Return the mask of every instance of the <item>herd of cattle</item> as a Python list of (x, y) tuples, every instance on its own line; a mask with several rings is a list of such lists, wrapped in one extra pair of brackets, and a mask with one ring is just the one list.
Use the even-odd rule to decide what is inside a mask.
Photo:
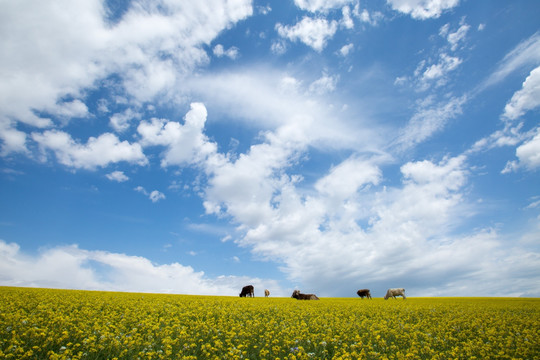
[[(398, 296), (402, 296), (403, 299), (406, 299), (405, 292), (405, 288), (392, 288), (387, 290), (387, 292), (384, 298), (386, 300), (391, 297), (395, 299), (397, 295)], [(300, 300), (320, 300), (315, 294), (303, 294), (298, 290), (294, 290), (291, 297)], [(241, 293), (238, 295), (241, 297), (254, 297), (254, 288), (251, 284), (243, 287)], [(370, 299), (372, 298), (369, 289), (361, 289), (356, 292), (358, 296), (363, 299), (365, 298)], [(267, 298), (270, 294), (269, 290), (266, 289), (264, 292)]]

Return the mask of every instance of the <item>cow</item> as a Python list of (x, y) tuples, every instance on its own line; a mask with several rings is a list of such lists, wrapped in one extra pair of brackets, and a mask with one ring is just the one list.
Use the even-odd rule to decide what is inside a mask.
[(357, 291), (358, 296), (364, 299), (364, 297), (369, 298), (367, 299), (372, 299), (369, 289), (361, 289)]
[(241, 293), (238, 295), (241, 297), (245, 297), (249, 296), (250, 297), (254, 297), (254, 288), (252, 285), (248, 285), (243, 287)]
[(269, 297), (270, 293), (268, 289), (265, 289), (265, 297)]
[(393, 289), (388, 289), (386, 294), (384, 298), (386, 300), (391, 297), (395, 299), (396, 296), (402, 296), (405, 301), (406, 298), (405, 293), (405, 289), (403, 288), (391, 288)]
[(303, 294), (298, 290), (294, 290), (296, 291), (293, 291), (291, 298), (294, 298), (298, 300), (319, 300), (319, 298), (314, 294)]

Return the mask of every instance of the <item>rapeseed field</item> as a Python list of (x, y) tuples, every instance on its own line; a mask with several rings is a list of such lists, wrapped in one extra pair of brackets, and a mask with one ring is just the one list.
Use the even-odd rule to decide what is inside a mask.
[(13, 359), (540, 359), (540, 299), (496, 298), (410, 298), (406, 300), (362, 300), (358, 298), (323, 298), (319, 301), (299, 301), (289, 298), (248, 298), (101, 292), (0, 287), (0, 358)]

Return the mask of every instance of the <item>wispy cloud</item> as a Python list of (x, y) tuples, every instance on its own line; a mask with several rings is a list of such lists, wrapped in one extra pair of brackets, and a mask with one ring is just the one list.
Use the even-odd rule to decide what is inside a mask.
[(540, 62), (540, 32), (537, 32), (517, 45), (514, 49), (507, 54), (499, 64), (496, 70), (480, 85), (479, 90), (480, 91), (505, 79), (511, 73), (525, 66), (537, 66)]

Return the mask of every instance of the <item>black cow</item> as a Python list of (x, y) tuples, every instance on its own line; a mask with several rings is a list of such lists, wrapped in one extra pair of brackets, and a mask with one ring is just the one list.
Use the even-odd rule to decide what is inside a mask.
[(298, 300), (319, 300), (319, 298), (314, 294), (301, 294), (299, 290), (295, 290), (292, 294), (291, 298), (295, 298)]
[(361, 289), (357, 291), (358, 296), (364, 299), (364, 297), (369, 298), (367, 299), (372, 299), (369, 289)]
[(241, 293), (238, 295), (241, 297), (245, 297), (249, 296), (250, 297), (254, 297), (254, 288), (252, 285), (248, 285), (243, 287)]

